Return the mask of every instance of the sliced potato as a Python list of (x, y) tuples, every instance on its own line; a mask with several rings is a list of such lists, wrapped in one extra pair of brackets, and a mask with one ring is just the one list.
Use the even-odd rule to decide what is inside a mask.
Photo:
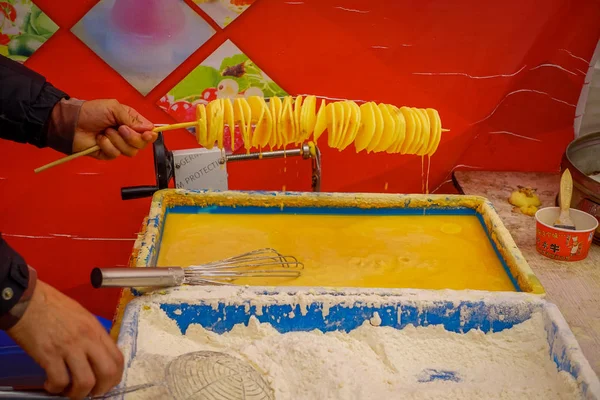
[(304, 100), (302, 105), (301, 120), (301, 134), (300, 141), (303, 142), (309, 139), (314, 130), (316, 122), (316, 96), (307, 96)]
[(328, 104), (326, 109), (327, 115), (328, 146), (335, 149), (335, 145), (339, 130), (339, 119), (343, 117), (343, 108), (337, 101), (332, 103)]
[(250, 107), (252, 115), (251, 120), (254, 127), (252, 135), (252, 146), (260, 146), (264, 139), (266, 135), (265, 131), (264, 116), (266, 107), (263, 98), (258, 96), (251, 96), (247, 98), (247, 100)]
[[(227, 125), (229, 129), (231, 141), (231, 145), (233, 148), (235, 141), (235, 127), (233, 107), (231, 100), (228, 98), (224, 98), (223, 100), (224, 116), (224, 120)], [(223, 145), (222, 142), (220, 148), (222, 149)]]
[(324, 99), (321, 102), (321, 104), (316, 116), (315, 128), (313, 133), (314, 141), (317, 142), (319, 138), (322, 134), (327, 128), (327, 120), (326, 103)]
[(338, 120), (339, 124), (339, 130), (338, 135), (336, 139), (335, 147), (340, 150), (344, 147), (342, 147), (346, 140), (346, 135), (348, 134), (349, 130), (352, 110), (349, 102), (345, 101), (336, 102), (339, 104), (338, 109), (340, 108), (343, 109), (343, 118)]
[(394, 109), (398, 109), (394, 106), (386, 103), (387, 112), (388, 111), (390, 116), (393, 121), (394, 130), (391, 136), (392, 136), (393, 140), (388, 147), (382, 150), (388, 153), (393, 153), (395, 148), (398, 141), (399, 132), (400, 124), (399, 120)]
[(217, 119), (217, 129), (216, 138), (217, 146), (219, 149), (223, 149), (224, 137), (224, 126), (225, 122), (224, 115), (224, 100), (220, 98), (220, 107)]
[(259, 96), (251, 96), (246, 99), (250, 107), (251, 113), (251, 120), (253, 124), (255, 124), (259, 121), (262, 116), (264, 109), (261, 102), (260, 101)]
[(282, 104), (280, 97), (271, 97), (269, 104), (270, 110), (273, 121), (272, 122), (272, 131), (269, 144), (270, 144), (271, 148), (276, 148), (282, 145), (283, 141), (280, 136), (279, 125), (279, 120), (281, 112)]
[(405, 139), (406, 133), (406, 123), (403, 115), (397, 107), (390, 105), (389, 108), (391, 114), (395, 121), (395, 140), (385, 152), (392, 153), (399, 153), (401, 147)]
[(439, 145), (441, 138), (441, 119), (437, 110), (429, 108), (427, 108), (426, 111), (428, 115), (431, 124), (432, 140), (431, 140), (426, 154), (430, 156), (435, 153)]
[(394, 142), (395, 126), (395, 122), (391, 115), (389, 110), (386, 104), (379, 104), (378, 107), (381, 112), (383, 120), (383, 132), (379, 142), (373, 148), (373, 152), (379, 152), (384, 151)]
[(230, 127), (231, 141), (235, 143), (235, 124), (239, 125), (247, 150), (254, 146), (275, 148), (293, 143), (301, 143), (311, 138), (316, 142), (326, 129), (328, 133), (328, 145), (341, 151), (354, 142), (356, 151), (398, 153), (430, 156), (436, 152), (440, 142), (442, 132), (440, 116), (437, 110), (402, 107), (386, 104), (366, 103), (359, 106), (353, 101), (346, 100), (329, 103), (322, 99), (318, 112), (316, 96), (299, 96), (295, 97), (287, 96), (282, 100), (278, 97), (271, 98), (268, 105), (262, 96), (251, 96), (247, 98), (237, 98), (232, 102), (229, 98), (217, 99), (205, 106), (199, 105), (196, 109), (197, 120), (196, 135), (199, 144), (211, 149), (215, 144), (222, 149), (223, 145), (223, 129), (225, 124)]
[(399, 139), (395, 149), (395, 153), (400, 153), (402, 146), (404, 143), (406, 139), (406, 120), (403, 113), (397, 108), (396, 109), (400, 123)]
[(214, 141), (211, 142), (211, 138), (216, 136), (213, 134), (214, 128), (213, 126), (216, 120), (216, 114), (218, 105), (213, 100), (206, 105), (207, 117), (207, 139), (205, 144), (205, 148), (210, 149), (214, 148)]
[(335, 118), (334, 111), (333, 112), (334, 104), (335, 103), (330, 103), (326, 105), (325, 110), (326, 117), (327, 123), (327, 138), (328, 146), (332, 147), (333, 141), (333, 126)]
[(198, 143), (205, 148), (208, 140), (207, 122), (207, 118), (206, 107), (202, 104), (198, 104), (196, 108), (196, 115), (197, 121), (196, 132), (196, 136)]
[(417, 151), (421, 146), (423, 142), (422, 120), (420, 115), (415, 108), (410, 108), (411, 113), (412, 113), (415, 124), (415, 137), (413, 142), (410, 148), (407, 152), (407, 154), (416, 154)]
[(375, 114), (373, 108), (373, 104), (369, 102), (370, 103), (365, 103), (360, 106), (360, 118), (361, 118), (356, 137), (354, 142), (355, 144), (356, 151), (359, 152), (366, 149), (369, 144), (373, 139), (376, 129), (376, 123)]
[(289, 125), (290, 129), (287, 131), (288, 135), (286, 138), (286, 143), (284, 144), (288, 145), (294, 143), (296, 135), (295, 125), (294, 106), (295, 99), (294, 98), (290, 96), (290, 101), (289, 106), (287, 111), (288, 113)]
[(264, 97), (259, 97), (264, 109), (264, 113), (263, 118), (259, 125), (259, 138), (256, 139), (258, 144), (262, 148), (266, 147), (269, 143), (271, 139), (271, 135), (273, 131), (273, 118), (268, 105), (265, 101)]
[(294, 131), (293, 140), (294, 143), (298, 143), (300, 139), (301, 133), (301, 114), (303, 98), (301, 95), (297, 96), (293, 105), (293, 133)]
[(345, 135), (345, 139), (341, 147), (341, 151), (347, 147), (354, 142), (357, 136), (361, 121), (361, 114), (359, 106), (353, 101), (348, 101), (350, 108), (350, 121), (348, 129)]
[(252, 146), (251, 139), (251, 131), (252, 127), (251, 116), (251, 110), (249, 104), (245, 98), (236, 98), (234, 101), (234, 117), (239, 123), (240, 132), (241, 132), (244, 143), (244, 148), (249, 151)]
[(410, 108), (404, 106), (399, 109), (404, 118), (406, 127), (406, 135), (404, 140), (400, 147), (398, 152), (401, 154), (407, 154), (412, 145), (415, 140), (415, 134), (416, 126), (415, 117)]
[(371, 141), (367, 147), (367, 152), (372, 152), (375, 147), (379, 144), (383, 135), (384, 129), (384, 120), (382, 112), (378, 105), (376, 103), (372, 102), (375, 119), (375, 131), (373, 137)]
[(245, 127), (246, 133), (247, 131), (248, 141), (247, 148), (249, 149), (251, 148), (252, 124), (252, 112), (249, 104), (246, 98), (243, 98), (241, 103), (243, 112), (244, 114), (246, 123)]
[(284, 147), (292, 141), (293, 133), (293, 112), (292, 108), (293, 100), (291, 96), (286, 96), (283, 101), (281, 112), (279, 119), (279, 126), (280, 136), (282, 140), (282, 146)]
[(224, 114), (221, 99), (217, 99), (210, 102), (207, 107), (207, 120), (208, 136), (206, 148), (211, 150), (219, 140), (219, 136), (222, 145)]
[(428, 114), (422, 109), (417, 109), (421, 118), (423, 135), (423, 142), (420, 148), (418, 149), (416, 154), (421, 156), (427, 154), (427, 152), (431, 136), (431, 129)]

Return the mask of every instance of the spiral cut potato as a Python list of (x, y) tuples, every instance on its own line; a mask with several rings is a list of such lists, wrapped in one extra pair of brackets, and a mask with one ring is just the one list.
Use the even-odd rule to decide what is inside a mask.
[(197, 105), (197, 122), (196, 133), (199, 144), (209, 149), (216, 146), (222, 150), (225, 124), (230, 127), (231, 141), (234, 142), (234, 126), (238, 125), (247, 151), (253, 147), (266, 148), (282, 148), (289, 144), (298, 144), (311, 139), (316, 142), (327, 130), (327, 143), (330, 147), (342, 150), (354, 143), (356, 151), (381, 152), (432, 156), (436, 152), (443, 132), (439, 114), (434, 108), (421, 109), (368, 102), (359, 106), (353, 101), (348, 100), (326, 103), (322, 100), (317, 110), (317, 98), (313, 96), (286, 97), (282, 99), (273, 96), (268, 103), (261, 97), (254, 96), (246, 98), (236, 98), (233, 102), (228, 98), (212, 100), (208, 105)]

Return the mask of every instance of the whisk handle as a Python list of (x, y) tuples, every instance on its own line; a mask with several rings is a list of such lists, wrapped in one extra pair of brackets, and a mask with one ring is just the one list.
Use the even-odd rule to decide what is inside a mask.
[(179, 286), (184, 283), (185, 277), (183, 268), (177, 267), (145, 267), (133, 268), (94, 268), (91, 273), (91, 283), (94, 288), (118, 287), (122, 288), (126, 287), (130, 288), (135, 287), (170, 287)]

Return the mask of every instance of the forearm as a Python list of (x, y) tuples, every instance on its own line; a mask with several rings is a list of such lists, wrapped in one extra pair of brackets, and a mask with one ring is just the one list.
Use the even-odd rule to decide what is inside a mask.
[(7, 244), (0, 235), (0, 330), (8, 330), (17, 323), (24, 313), (35, 288), (37, 277), (36, 271), (28, 266), (22, 257)]
[(73, 135), (82, 101), (70, 99), (68, 95), (47, 82), (45, 78), (24, 66), (0, 55), (0, 138), (6, 139), (22, 143), (29, 143), (41, 148), (49, 147), (69, 155), (72, 151)]

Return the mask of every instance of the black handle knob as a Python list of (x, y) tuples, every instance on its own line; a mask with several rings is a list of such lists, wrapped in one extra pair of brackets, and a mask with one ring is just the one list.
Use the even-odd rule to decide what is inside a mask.
[(121, 196), (122, 200), (127, 200), (143, 198), (147, 197), (151, 197), (155, 192), (159, 190), (158, 186), (134, 186), (128, 187), (121, 188)]

